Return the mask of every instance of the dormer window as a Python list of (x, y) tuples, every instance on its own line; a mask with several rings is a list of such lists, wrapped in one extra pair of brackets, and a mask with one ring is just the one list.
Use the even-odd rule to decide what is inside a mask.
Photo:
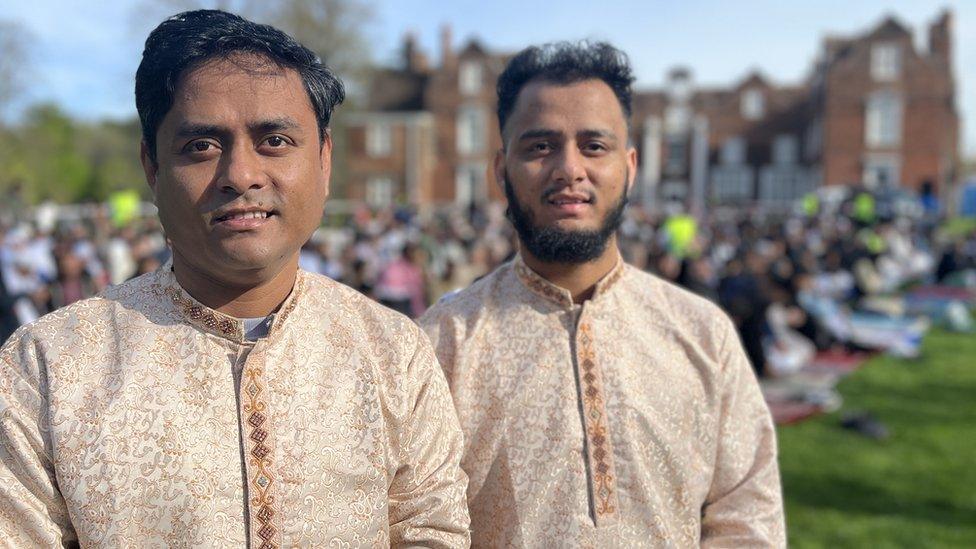
[(740, 109), (741, 116), (747, 120), (757, 120), (763, 117), (765, 109), (763, 90), (753, 88), (745, 91), (741, 96)]
[(901, 52), (898, 44), (894, 43), (877, 43), (872, 46), (871, 53), (871, 75), (873, 80), (881, 82), (886, 82), (895, 80), (900, 76), (901, 70)]
[(465, 61), (461, 63), (459, 70), (459, 89), (462, 94), (469, 95), (473, 95), (479, 93), (482, 88), (482, 65), (475, 61)]

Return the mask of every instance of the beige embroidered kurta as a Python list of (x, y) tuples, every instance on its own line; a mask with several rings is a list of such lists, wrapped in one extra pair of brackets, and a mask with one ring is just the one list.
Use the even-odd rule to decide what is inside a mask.
[(469, 476), (468, 496), (473, 546), (570, 547), (778, 547), (786, 545), (774, 426), (732, 324), (717, 306), (621, 262), (597, 285), (592, 299), (574, 307), (570, 293), (536, 275), (518, 258), (433, 308), (420, 320), (446, 372), (466, 439), (462, 467)]
[[(17, 332), (0, 352), (0, 546), (46, 547), (77, 542), (86, 547), (332, 547), (406, 545), (456, 547), (468, 545), (465, 476), (460, 470), (461, 435), (446, 383), (425, 336), (411, 321), (324, 277), (300, 272), (293, 292), (276, 314), (268, 336), (253, 343), (244, 340), (243, 322), (202, 306), (180, 288), (169, 269), (162, 269), (51, 314)], [(240, 375), (239, 396), (235, 390), (234, 368)]]

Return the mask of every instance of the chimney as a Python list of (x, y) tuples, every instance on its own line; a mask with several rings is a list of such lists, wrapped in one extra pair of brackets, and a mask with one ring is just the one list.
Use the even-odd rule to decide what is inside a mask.
[(441, 64), (442, 68), (453, 68), (456, 64), (456, 58), (453, 50), (452, 39), (452, 32), (449, 24), (444, 24), (441, 28), (440, 43), (441, 41)]
[(951, 62), (951, 56), (952, 14), (950, 10), (946, 9), (941, 14), (937, 20), (929, 27), (928, 38), (930, 55), (943, 59), (948, 63)]
[(413, 32), (409, 32), (404, 35), (403, 49), (402, 53), (403, 57), (403, 65), (408, 72), (426, 72), (429, 68), (427, 58), (419, 48), (415, 34)]

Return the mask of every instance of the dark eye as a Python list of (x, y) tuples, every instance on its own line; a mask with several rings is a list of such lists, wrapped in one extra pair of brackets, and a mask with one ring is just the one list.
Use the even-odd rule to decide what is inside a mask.
[(196, 141), (191, 144), (191, 150), (195, 152), (205, 152), (209, 150), (212, 146), (211, 142), (205, 141)]
[(538, 152), (545, 152), (551, 150), (550, 144), (546, 142), (540, 142), (532, 145), (532, 150)]
[(283, 147), (287, 142), (280, 136), (273, 135), (267, 138), (266, 141), (267, 144), (274, 148)]

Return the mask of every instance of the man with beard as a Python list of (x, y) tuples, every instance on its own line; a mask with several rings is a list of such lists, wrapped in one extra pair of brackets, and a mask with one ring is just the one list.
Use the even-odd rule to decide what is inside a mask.
[(498, 80), (498, 115), (503, 145), (494, 162), (496, 180), (509, 199), (509, 216), (521, 240), (519, 256), (468, 288), (440, 302), (421, 319), (448, 378), (466, 439), (462, 467), (469, 475), (468, 497), (474, 546), (724, 546), (784, 546), (785, 536), (774, 427), (731, 321), (713, 304), (623, 263), (614, 236), (636, 172), (636, 152), (627, 139), (633, 77), (625, 55), (607, 44), (550, 45), (525, 49), (512, 59)]

